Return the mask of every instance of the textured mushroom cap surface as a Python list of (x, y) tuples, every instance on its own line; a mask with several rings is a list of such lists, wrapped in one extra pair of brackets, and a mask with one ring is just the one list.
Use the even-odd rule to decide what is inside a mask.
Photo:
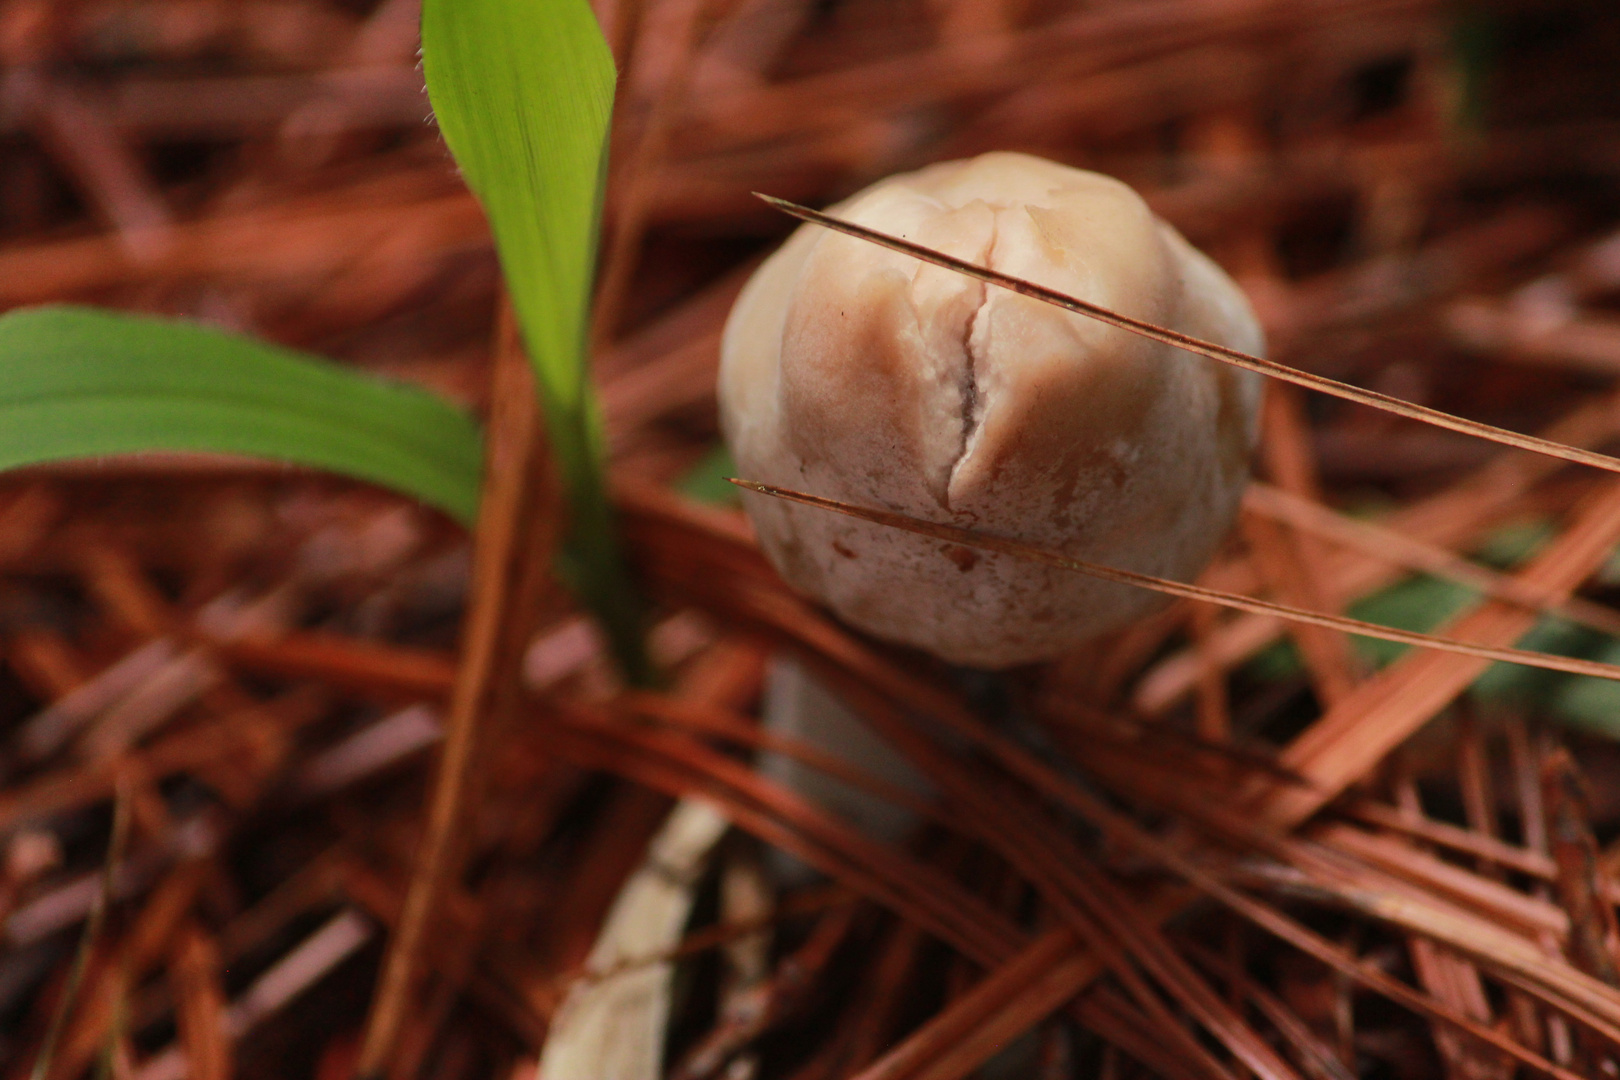
[[(1228, 530), (1248, 474), (1261, 378), (827, 229), (805, 225), (762, 265), (738, 297), (723, 335), (719, 391), (722, 425), (742, 477), (1021, 540), (1113, 566), (1186, 581), (1198, 573)], [(994, 153), (888, 178), (831, 209), (833, 214), (1079, 297), (1121, 313), (1253, 353), (1264, 350), (1259, 326), (1239, 287), (1117, 180), (1025, 155)], [(995, 668), (1043, 659), (1145, 613), (1160, 601), (1150, 593), (749, 493), (745, 503), (766, 554), (789, 582), (824, 602), (850, 625), (964, 665)]]

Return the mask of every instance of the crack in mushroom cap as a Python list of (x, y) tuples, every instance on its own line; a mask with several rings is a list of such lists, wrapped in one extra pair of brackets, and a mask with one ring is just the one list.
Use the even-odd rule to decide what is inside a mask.
[[(719, 392), (722, 424), (741, 476), (1022, 540), (1109, 565), (1185, 581), (1201, 570), (1233, 521), (1254, 441), (1261, 378), (842, 234), (806, 225), (762, 265), (741, 293), (723, 333)], [(1157, 324), (1253, 353), (1264, 351), (1258, 323), (1238, 286), (1117, 180), (1021, 154), (993, 153), (888, 178), (832, 208), (835, 214)], [(933, 540), (750, 493), (744, 500), (766, 554), (786, 579), (862, 630), (972, 667), (999, 668), (1046, 658), (1150, 611), (1161, 601), (1148, 592)]]

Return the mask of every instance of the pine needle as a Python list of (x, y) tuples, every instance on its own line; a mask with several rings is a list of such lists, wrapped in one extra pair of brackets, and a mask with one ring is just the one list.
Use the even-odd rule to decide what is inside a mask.
[(1266, 615), (1407, 645), (1572, 674), (1620, 681), (1620, 666), (1520, 649), (1481, 645), (1432, 634), (1402, 630), (1347, 617), (1314, 611), (1084, 561), (1022, 542), (882, 510), (856, 506), (836, 500), (733, 477), (731, 482), (745, 489), (910, 532), (1079, 573), (1110, 582), (1144, 588), (1175, 597), (1211, 603), (1255, 614)]
[(1504, 445), (1620, 474), (1620, 459), (1489, 425), (1354, 386), (1114, 312), (1106, 308), (1008, 274), (986, 268), (903, 239), (818, 212), (782, 199), (756, 192), (755, 197), (793, 217), (850, 235), (1023, 295), (1193, 353), (1414, 420)]
[(115, 894), (119, 869), (123, 861), (128, 842), (132, 796), (127, 781), (119, 781), (115, 803), (112, 828), (99, 889), (84, 926), (71, 968), (45, 1038), (29, 1075), (30, 1080), (44, 1080), (50, 1073), (58, 1044), (76, 1005), (79, 992)]

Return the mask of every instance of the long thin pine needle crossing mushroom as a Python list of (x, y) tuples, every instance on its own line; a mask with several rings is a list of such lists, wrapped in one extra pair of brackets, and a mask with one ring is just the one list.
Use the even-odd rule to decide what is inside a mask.
[(1109, 309), (1011, 275), (999, 272), (909, 241), (772, 196), (754, 192), (757, 198), (793, 217), (853, 236), (1014, 292), (1196, 354), (1428, 424), (1524, 450), (1620, 474), (1619, 458), (1499, 428), (1361, 388), (1117, 313)]
[(1620, 681), (1620, 666), (1520, 649), (1482, 645), (1436, 635), (1397, 629), (1348, 617), (1329, 614), (1097, 564), (1018, 541), (883, 510), (859, 506), (798, 491), (732, 477), (730, 482), (744, 489), (965, 546), (1012, 556), (1122, 584), (1144, 588), (1180, 598), (1207, 602), (1255, 614), (1267, 615), (1398, 643), (1561, 672)]

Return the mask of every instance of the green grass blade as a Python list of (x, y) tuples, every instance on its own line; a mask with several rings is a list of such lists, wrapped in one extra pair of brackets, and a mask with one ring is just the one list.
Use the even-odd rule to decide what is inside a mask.
[(70, 307), (17, 310), (0, 318), (0, 468), (154, 450), (224, 452), (316, 467), (370, 481), (419, 499), (469, 524), (476, 514), (481, 468), (481, 436), (474, 419), (434, 394), (360, 374), (311, 356), (183, 322)]
[(586, 361), (587, 314), (593, 277), (607, 136), (616, 79), (611, 55), (586, 0), (425, 0), (422, 19), (422, 55), (429, 96), (442, 133), (489, 220), (524, 341), (535, 370), (550, 442), (569, 495), (571, 522), (563, 560), (564, 574), (601, 621), (631, 678), (644, 681), (639, 603), (623, 564), (607, 490), (601, 424)]

